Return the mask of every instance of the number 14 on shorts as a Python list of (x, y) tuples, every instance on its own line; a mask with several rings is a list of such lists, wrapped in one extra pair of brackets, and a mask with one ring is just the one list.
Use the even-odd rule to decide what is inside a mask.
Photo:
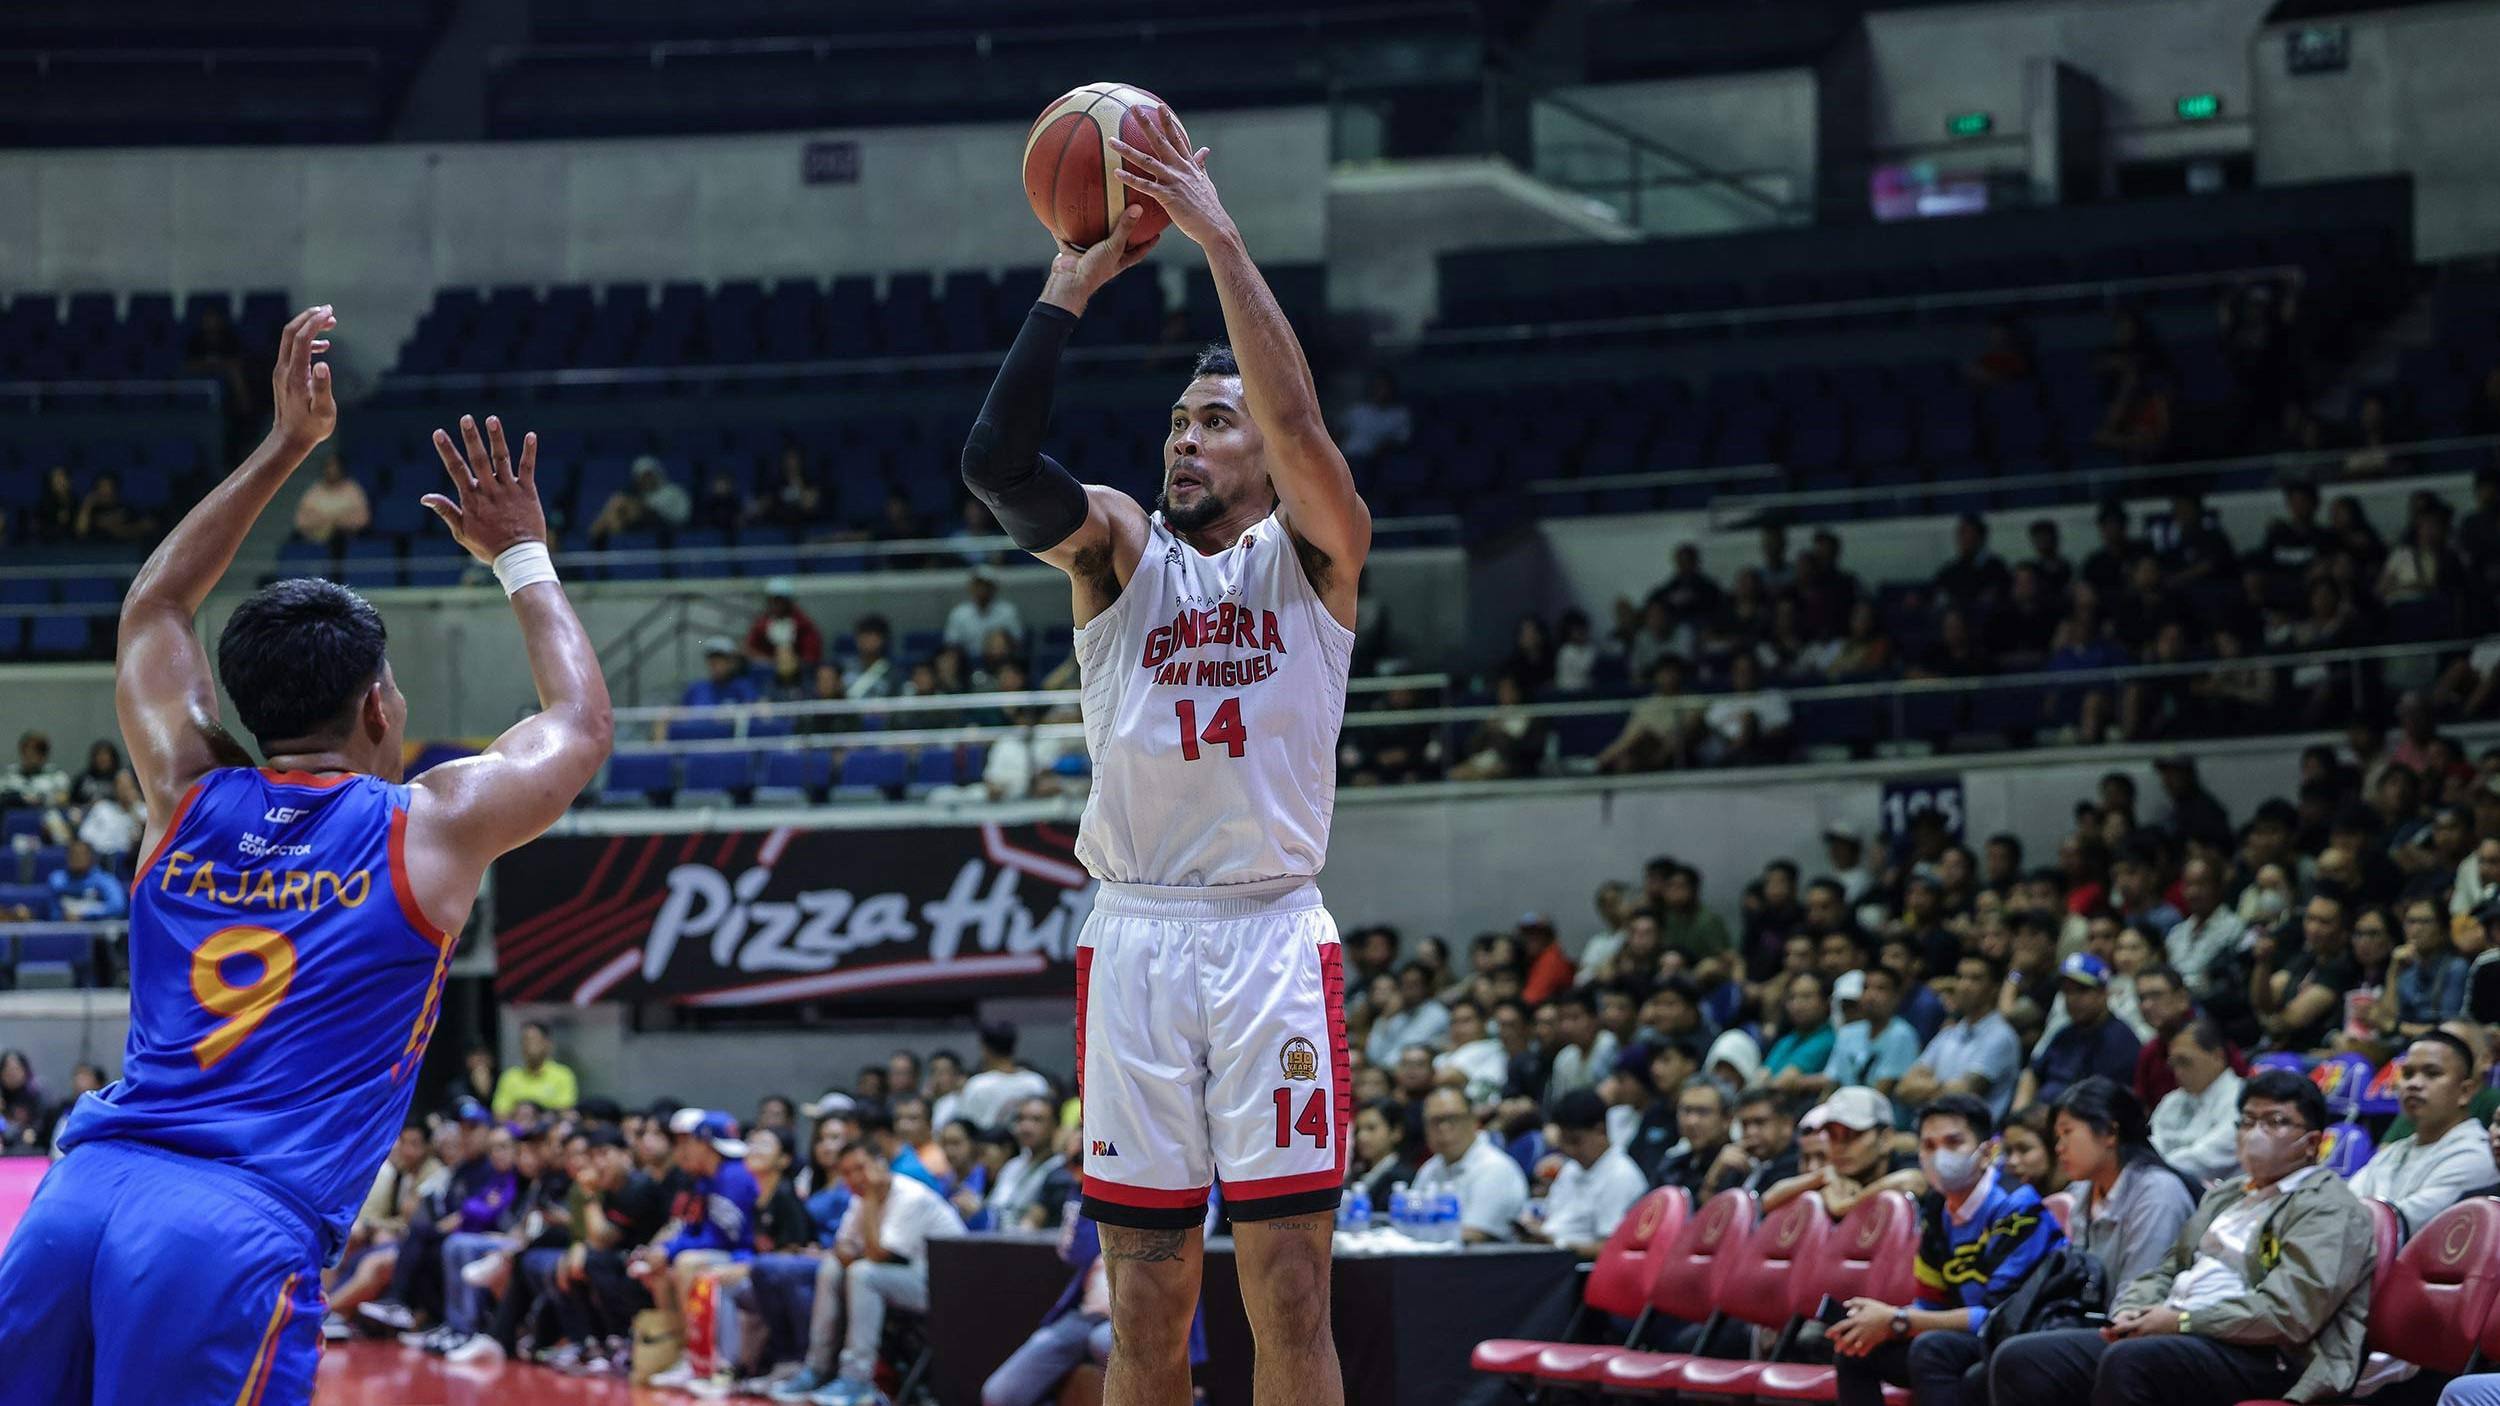
[(1310, 1088), (1298, 1116), (1291, 1111), (1295, 1089), (1279, 1086), (1271, 1093), (1275, 1111), (1275, 1148), (1291, 1148), (1295, 1134), (1304, 1137), (1316, 1148), (1326, 1149), (1329, 1143), (1331, 1120), (1329, 1114), (1329, 1091), (1324, 1088)]
[(1191, 761), (1199, 760), (1202, 755), (1201, 745), (1224, 748), (1230, 757), (1239, 758), (1244, 755), (1247, 733), (1241, 718), (1240, 700), (1237, 696), (1224, 699), (1201, 731), (1198, 721), (1196, 700), (1185, 698), (1175, 701), (1183, 759)]

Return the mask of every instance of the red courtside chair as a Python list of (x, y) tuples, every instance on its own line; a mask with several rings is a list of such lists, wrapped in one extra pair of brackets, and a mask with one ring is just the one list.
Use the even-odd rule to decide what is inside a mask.
[[(1917, 1295), (1915, 1264), (1920, 1228), (1917, 1202), (1900, 1191), (1886, 1191), (1862, 1200), (1835, 1229), (1825, 1248), (1825, 1265), (1809, 1277), (1813, 1286), (1839, 1303), (1861, 1296), (1896, 1305), (1910, 1304)], [(1774, 1362), (1762, 1365), (1749, 1392), (1761, 1400), (1818, 1402), (1836, 1399), (1836, 1375), (1830, 1365)], [(1911, 1397), (1904, 1388), (1885, 1386), (1886, 1402), (1906, 1406)], [(1811, 1313), (1816, 1304), (1806, 1304), (1803, 1311)]]
[(1498, 1339), (1478, 1343), (1470, 1359), (1476, 1370), (1510, 1376), (1530, 1375), (1538, 1353), (1549, 1347), (1570, 1346), (1592, 1315), (1634, 1318), (1633, 1339), (1646, 1327), (1649, 1291), (1660, 1256), (1681, 1237), (1689, 1217), (1690, 1195), (1682, 1186), (1653, 1189), (1634, 1204), (1603, 1245), (1583, 1290), (1582, 1303), (1560, 1343), (1542, 1340)]
[[(2476, 1198), (2448, 1208), (2415, 1233), (2376, 1275), (2364, 1349), (2417, 1364), (2429, 1372), (2452, 1376), (2468, 1369), (2482, 1341), (2499, 1340), (2500, 1272), (2500, 1200)], [(2387, 1205), (2371, 1201), (2374, 1216)], [(2282, 1406), (2268, 1401), (2244, 1406)]]
[[(1681, 1235), (1663, 1254), (1655, 1255), (1655, 1275), (1647, 1289), (1649, 1317), (1700, 1325), (1703, 1342), (1720, 1324), (1720, 1282), (1758, 1228), (1756, 1198), (1751, 1191), (1733, 1189), (1717, 1194), (1688, 1220)], [(1606, 1362), (1617, 1356), (1636, 1352), (1643, 1357), (1680, 1359), (1684, 1354), (1648, 1353), (1629, 1347), (1555, 1343), (1539, 1353), (1531, 1370), (1539, 1380), (1570, 1385), (1584, 1391), (1598, 1382)]]
[[(1824, 1258), (1823, 1245), (1833, 1226), (1818, 1194), (1808, 1192), (1765, 1217), (1741, 1251), (1734, 1255), (1718, 1282), (1717, 1297), (1720, 1314), (1759, 1327), (1783, 1332), (1795, 1320), (1801, 1296), (1810, 1308), (1819, 1294), (1807, 1284)], [(1761, 1363), (1686, 1355), (1625, 1352), (1608, 1358), (1598, 1376), (1606, 1393), (1636, 1395), (1668, 1393), (1735, 1397), (1750, 1394), (1750, 1382)]]

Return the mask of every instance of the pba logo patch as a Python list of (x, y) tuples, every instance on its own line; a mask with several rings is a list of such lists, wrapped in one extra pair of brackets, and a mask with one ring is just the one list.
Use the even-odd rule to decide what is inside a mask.
[(1285, 1041), (1280, 1050), (1280, 1065), (1283, 1077), (1289, 1080), (1314, 1081), (1318, 1078), (1318, 1055), (1315, 1045), (1307, 1038), (1296, 1036)]

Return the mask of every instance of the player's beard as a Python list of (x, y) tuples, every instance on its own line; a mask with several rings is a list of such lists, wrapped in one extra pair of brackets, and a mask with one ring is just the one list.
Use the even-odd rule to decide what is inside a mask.
[(1229, 504), (1211, 488), (1202, 484), (1200, 493), (1190, 505), (1176, 507), (1171, 501), (1168, 488), (1157, 496), (1156, 507), (1163, 515), (1167, 524), (1181, 531), (1198, 531), (1222, 519), (1229, 509)]

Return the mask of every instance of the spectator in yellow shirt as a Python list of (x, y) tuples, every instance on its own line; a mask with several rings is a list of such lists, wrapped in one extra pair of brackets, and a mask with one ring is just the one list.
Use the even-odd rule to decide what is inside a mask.
[(553, 1059), (553, 1044), (547, 1025), (534, 1021), (523, 1024), (520, 1042), (523, 1066), (506, 1068), (496, 1083), (491, 1103), (496, 1118), (508, 1120), (519, 1103), (532, 1103), (551, 1115), (572, 1111), (578, 1103), (578, 1083), (573, 1069)]

